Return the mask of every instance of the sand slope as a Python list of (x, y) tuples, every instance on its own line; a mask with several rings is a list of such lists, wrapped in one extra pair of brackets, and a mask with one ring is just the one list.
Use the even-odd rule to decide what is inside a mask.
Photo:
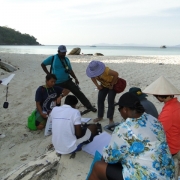
[[(18, 70), (14, 72), (16, 74), (9, 86), (9, 93), (8, 97), (9, 105), (9, 109), (3, 109), (3, 103), (5, 100), (5, 86), (0, 85), (0, 100), (1, 104), (0, 111), (0, 134), (6, 134), (5, 138), (0, 139), (0, 177), (5, 175), (22, 164), (27, 163), (45, 153), (47, 147), (51, 142), (51, 137), (44, 137), (44, 131), (29, 131), (26, 127), (27, 118), (35, 107), (34, 95), (36, 90), (39, 86), (44, 84), (45, 78), (45, 74), (41, 68), (40, 64), (48, 55), (10, 54), (0, 53), (0, 59), (3, 61), (8, 62), (18, 68)], [(97, 102), (97, 93), (98, 93), (90, 79), (86, 76), (85, 71), (88, 63), (92, 60), (99, 60), (103, 62), (112, 69), (118, 71), (120, 76), (121, 77), (127, 80), (127, 86), (125, 91), (127, 91), (130, 87), (137, 86), (143, 89), (149, 84), (163, 74), (167, 78), (180, 90), (180, 78), (179, 74), (180, 64), (180, 56), (145, 56), (113, 57), (73, 56), (69, 56), (72, 63), (72, 66), (75, 73), (80, 82), (80, 86), (82, 90), (95, 106)], [(59, 162), (63, 164), (63, 169), (60, 175), (62, 180), (69, 179), (80, 179), (84, 180), (88, 171), (93, 157), (84, 152), (79, 152), (75, 159), (69, 159), (69, 155), (63, 156)], [(154, 103), (160, 112), (163, 104), (160, 104), (152, 95), (147, 98)], [(114, 118), (116, 123), (122, 119), (119, 114), (116, 107)], [(0, 69), (0, 79), (7, 77), (10, 73), (3, 71), (5, 70)], [(90, 117), (95, 118), (96, 114), (91, 112), (83, 117)], [(102, 124), (104, 127), (108, 122), (108, 121), (105, 114)], [(116, 95), (116, 100), (117, 102), (121, 94)], [(80, 103), (79, 104), (80, 110), (84, 109)], [(106, 111), (107, 109), (107, 100), (106, 103)]]

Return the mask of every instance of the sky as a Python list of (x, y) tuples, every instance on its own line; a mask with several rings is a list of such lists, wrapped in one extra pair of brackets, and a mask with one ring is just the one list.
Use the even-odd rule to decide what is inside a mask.
[(0, 26), (6, 26), (14, 29), (20, 32), (29, 34), (35, 37), (39, 43), (46, 45), (57, 45), (61, 44), (68, 45), (91, 45), (100, 43), (117, 44), (133, 44), (153, 46), (157, 46), (166, 45), (171, 46), (180, 44), (180, 0), (99, 0), (31, 0), (0, 0)]

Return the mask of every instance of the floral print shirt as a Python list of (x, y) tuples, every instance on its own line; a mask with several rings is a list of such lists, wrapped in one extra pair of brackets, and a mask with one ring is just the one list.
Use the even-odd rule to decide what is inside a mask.
[(112, 164), (116, 163), (121, 162), (123, 169), (123, 174), (124, 180), (164, 180), (162, 179), (170, 180), (174, 179), (174, 162), (170, 153), (169, 148), (167, 144), (165, 134), (162, 126), (160, 122), (154, 117), (148, 114), (144, 113), (141, 117), (137, 118), (129, 118), (124, 122), (117, 126), (114, 131), (109, 145), (103, 149), (103, 157), (107, 163)]

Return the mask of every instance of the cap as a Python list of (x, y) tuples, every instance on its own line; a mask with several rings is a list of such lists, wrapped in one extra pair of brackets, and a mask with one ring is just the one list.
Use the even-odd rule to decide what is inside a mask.
[(62, 45), (61, 44), (58, 48), (58, 51), (63, 52), (67, 52), (66, 46)]
[(133, 93), (136, 97), (137, 96), (140, 101), (144, 99), (146, 99), (144, 98), (148, 96), (144, 93), (143, 93), (141, 89), (137, 87), (133, 87), (129, 89), (129, 92)]

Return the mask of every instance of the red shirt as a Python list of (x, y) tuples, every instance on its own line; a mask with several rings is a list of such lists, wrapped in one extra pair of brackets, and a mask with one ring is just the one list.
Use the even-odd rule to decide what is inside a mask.
[(167, 142), (169, 146), (171, 154), (176, 154), (179, 150), (180, 152), (180, 102), (176, 99), (178, 98), (174, 98), (166, 102), (158, 118), (159, 120), (162, 124), (164, 128), (166, 135)]

